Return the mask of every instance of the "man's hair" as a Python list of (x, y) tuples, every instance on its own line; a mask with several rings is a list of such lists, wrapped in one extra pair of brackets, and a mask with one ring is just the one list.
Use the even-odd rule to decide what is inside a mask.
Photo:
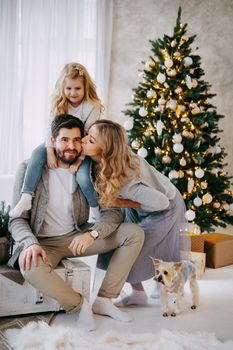
[(55, 138), (58, 136), (58, 135), (61, 128), (65, 128), (70, 129), (75, 128), (79, 128), (81, 133), (81, 137), (85, 136), (84, 135), (84, 125), (82, 121), (78, 118), (68, 114), (63, 114), (56, 116), (53, 120), (51, 124), (51, 133), (54, 139)]

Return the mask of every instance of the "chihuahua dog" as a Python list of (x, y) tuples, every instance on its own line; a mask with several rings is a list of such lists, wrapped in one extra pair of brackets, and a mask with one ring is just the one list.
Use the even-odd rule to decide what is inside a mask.
[(161, 260), (155, 259), (151, 257), (154, 265), (155, 271), (154, 280), (161, 284), (161, 298), (163, 309), (163, 316), (165, 317), (169, 315), (169, 301), (168, 294), (172, 293), (176, 294), (176, 298), (175, 309), (171, 312), (171, 316), (176, 316), (177, 312), (182, 310), (183, 306), (184, 288), (185, 283), (189, 280), (190, 287), (192, 296), (192, 304), (191, 309), (196, 309), (199, 301), (199, 290), (198, 285), (196, 279), (196, 271), (194, 262), (190, 261), (184, 261), (175, 263), (173, 262), (165, 262)]

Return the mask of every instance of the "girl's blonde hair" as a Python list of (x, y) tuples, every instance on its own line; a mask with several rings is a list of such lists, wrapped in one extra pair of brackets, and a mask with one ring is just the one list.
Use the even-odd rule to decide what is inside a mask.
[(132, 151), (128, 144), (128, 139), (124, 128), (119, 124), (108, 120), (102, 119), (103, 120), (98, 120), (91, 125), (96, 127), (98, 131), (98, 143), (102, 150), (101, 160), (96, 167), (96, 171), (95, 188), (99, 195), (99, 201), (102, 206), (107, 207), (113, 200), (117, 198), (119, 191), (127, 180), (131, 178), (135, 178), (140, 176), (139, 165), (138, 158)]
[(67, 63), (64, 67), (55, 85), (55, 91), (52, 100), (52, 110), (51, 112), (53, 117), (60, 114), (68, 113), (68, 103), (67, 99), (64, 94), (65, 80), (67, 78), (71, 79), (82, 78), (84, 85), (84, 100), (88, 101), (92, 103), (98, 107), (102, 112), (103, 107), (99, 98), (96, 91), (96, 87), (93, 81), (88, 72), (84, 66), (78, 63)]

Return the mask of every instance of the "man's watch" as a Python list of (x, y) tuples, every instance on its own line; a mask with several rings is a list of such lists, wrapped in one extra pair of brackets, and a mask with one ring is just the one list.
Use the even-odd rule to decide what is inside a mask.
[(89, 232), (92, 238), (95, 240), (97, 239), (99, 235), (97, 231), (95, 230), (93, 230)]

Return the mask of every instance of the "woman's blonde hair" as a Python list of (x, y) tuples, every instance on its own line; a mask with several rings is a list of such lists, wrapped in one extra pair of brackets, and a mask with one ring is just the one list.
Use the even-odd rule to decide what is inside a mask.
[(99, 98), (96, 91), (96, 87), (93, 81), (88, 72), (84, 66), (78, 63), (67, 63), (64, 67), (55, 85), (55, 91), (52, 100), (52, 109), (51, 113), (53, 117), (60, 114), (68, 113), (68, 102), (65, 96), (64, 92), (65, 82), (66, 78), (72, 79), (81, 78), (83, 79), (84, 87), (84, 100), (88, 101), (92, 103), (98, 107), (102, 112), (103, 107)]
[(112, 201), (117, 198), (119, 191), (124, 185), (124, 184), (128, 179), (140, 176), (138, 158), (132, 151), (128, 144), (128, 140), (127, 135), (123, 127), (119, 124), (108, 120), (102, 119), (95, 122), (91, 125), (96, 127), (98, 131), (98, 143), (102, 150), (101, 160), (96, 167), (96, 171), (95, 188), (99, 195), (99, 200), (101, 205), (106, 207), (109, 206)]

